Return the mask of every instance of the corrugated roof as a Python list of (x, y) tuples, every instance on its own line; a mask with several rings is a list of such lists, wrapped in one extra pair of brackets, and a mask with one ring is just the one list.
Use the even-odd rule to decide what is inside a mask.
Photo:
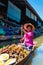
[(42, 21), (42, 19), (41, 18), (35, 10), (30, 4), (27, 0), (24, 0), (25, 4), (29, 7), (27, 8), (30, 8), (33, 13)]

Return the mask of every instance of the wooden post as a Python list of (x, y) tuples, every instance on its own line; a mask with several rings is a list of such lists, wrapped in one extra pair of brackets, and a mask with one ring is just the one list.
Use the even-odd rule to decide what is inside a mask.
[(21, 39), (22, 37), (22, 25), (21, 27)]

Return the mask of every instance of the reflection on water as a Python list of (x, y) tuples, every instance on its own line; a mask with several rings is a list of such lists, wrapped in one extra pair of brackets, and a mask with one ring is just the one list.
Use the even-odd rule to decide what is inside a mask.
[(43, 44), (38, 48), (36, 49), (32, 58), (28, 64), (26, 65), (43, 65)]

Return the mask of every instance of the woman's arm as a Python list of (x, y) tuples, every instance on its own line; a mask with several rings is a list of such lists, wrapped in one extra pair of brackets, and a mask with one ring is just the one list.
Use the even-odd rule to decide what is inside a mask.
[(23, 28), (22, 30), (26, 35), (27, 33)]
[(20, 39), (20, 42), (23, 42), (24, 41), (24, 37)]

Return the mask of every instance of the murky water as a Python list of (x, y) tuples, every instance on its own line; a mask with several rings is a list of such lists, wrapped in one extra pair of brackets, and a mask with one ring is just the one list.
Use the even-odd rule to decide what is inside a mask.
[(32, 58), (30, 61), (30, 63), (29, 61), (27, 65), (43, 65), (43, 43), (41, 46), (36, 49)]

